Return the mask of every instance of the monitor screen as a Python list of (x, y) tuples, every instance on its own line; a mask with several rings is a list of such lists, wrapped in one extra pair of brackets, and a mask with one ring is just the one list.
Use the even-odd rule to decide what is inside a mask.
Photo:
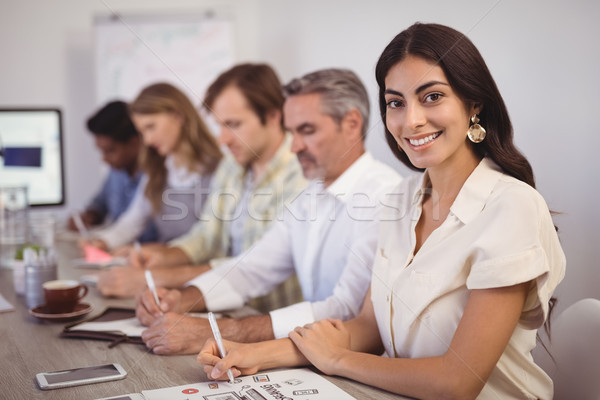
[(13, 186), (26, 185), (28, 189), (28, 196), (30, 205), (35, 206), (59, 205), (64, 204), (64, 183), (62, 137), (62, 120), (60, 110), (51, 108), (39, 108), (35, 109), (0, 109), (0, 186)]

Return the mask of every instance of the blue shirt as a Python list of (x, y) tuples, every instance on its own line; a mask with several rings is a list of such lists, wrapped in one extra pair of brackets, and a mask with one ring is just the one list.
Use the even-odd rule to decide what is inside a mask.
[[(86, 208), (100, 214), (103, 220), (116, 221), (120, 215), (124, 213), (127, 209), (136, 192), (139, 183), (143, 174), (139, 172), (132, 177), (124, 170), (111, 169), (100, 191), (92, 200)], [(141, 242), (149, 242), (156, 241), (158, 236), (156, 229), (153, 223), (149, 222), (145, 229), (137, 239)]]

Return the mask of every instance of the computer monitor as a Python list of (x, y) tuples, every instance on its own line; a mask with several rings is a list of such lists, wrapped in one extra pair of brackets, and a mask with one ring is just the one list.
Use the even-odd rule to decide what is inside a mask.
[(62, 121), (61, 110), (54, 108), (0, 109), (0, 186), (15, 186), (26, 185), (28, 190), (29, 205), (36, 206), (64, 205), (65, 199), (62, 135)]

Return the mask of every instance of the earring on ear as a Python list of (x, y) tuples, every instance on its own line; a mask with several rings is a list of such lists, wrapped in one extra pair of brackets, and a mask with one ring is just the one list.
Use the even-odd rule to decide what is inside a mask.
[(484, 140), (486, 136), (486, 132), (484, 128), (478, 124), (480, 120), (475, 113), (471, 118), (472, 125), (469, 128), (467, 133), (470, 140), (474, 143), (479, 143)]

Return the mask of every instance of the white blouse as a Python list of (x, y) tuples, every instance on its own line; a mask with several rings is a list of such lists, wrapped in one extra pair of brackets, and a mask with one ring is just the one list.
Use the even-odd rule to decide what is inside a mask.
[(149, 178), (145, 174), (139, 184), (135, 195), (127, 209), (116, 221), (107, 227), (94, 232), (93, 236), (103, 240), (109, 248), (113, 249), (119, 246), (132, 243), (135, 239), (145, 228), (148, 222), (153, 218), (158, 234), (158, 242), (166, 242), (187, 233), (199, 218), (206, 198), (210, 192), (212, 180), (212, 173), (201, 174), (195, 171), (190, 171), (186, 166), (176, 166), (173, 156), (169, 155), (165, 159), (165, 167), (167, 171), (166, 184), (162, 197), (162, 210), (155, 216), (151, 204), (144, 193)]
[(534, 280), (515, 332), (478, 398), (552, 399), (551, 379), (534, 363), (530, 353), (536, 344), (536, 333), (547, 317), (548, 302), (558, 284), (564, 277), (566, 261), (546, 203), (538, 192), (528, 185), (503, 173), (493, 161), (484, 158), (468, 178), (451, 207), (448, 217), (427, 239), (415, 255), (415, 227), (420, 217), (423, 195), (422, 184), (428, 180), (427, 174), (404, 180), (400, 185), (398, 192), (407, 194), (400, 199), (396, 209), (381, 225), (380, 237), (373, 270), (371, 295), (382, 341), (388, 357), (421, 358), (441, 355), (446, 352), (462, 316), (471, 289), (504, 287)]

